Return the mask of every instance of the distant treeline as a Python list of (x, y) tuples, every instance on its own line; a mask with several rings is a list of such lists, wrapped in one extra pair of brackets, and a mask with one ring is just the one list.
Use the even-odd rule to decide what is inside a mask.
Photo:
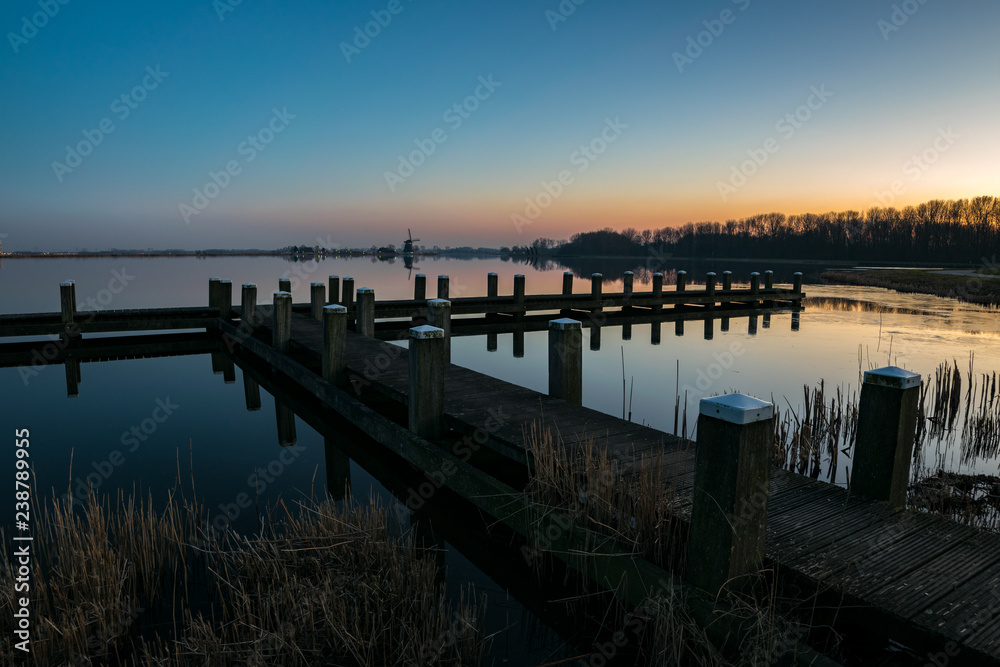
[(1000, 197), (982, 196), (973, 199), (935, 200), (901, 209), (875, 207), (864, 213), (850, 211), (786, 216), (780, 213), (771, 213), (720, 222), (689, 223), (683, 226), (641, 231), (631, 228), (618, 231), (608, 228), (573, 235), (569, 241), (555, 246), (550, 239), (538, 239), (530, 246), (546, 253), (567, 256), (636, 256), (651, 253), (696, 257), (744, 257), (907, 262), (939, 262), (943, 260), (972, 261), (995, 252), (1000, 246)]

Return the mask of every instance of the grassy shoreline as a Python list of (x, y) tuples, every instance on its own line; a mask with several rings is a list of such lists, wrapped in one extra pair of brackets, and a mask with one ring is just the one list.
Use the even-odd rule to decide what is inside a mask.
[(1000, 279), (982, 275), (957, 275), (943, 272), (918, 269), (877, 270), (840, 271), (836, 270), (823, 272), (820, 277), (824, 283), (856, 285), (892, 289), (900, 292), (926, 294), (950, 298), (983, 305), (1000, 305)]

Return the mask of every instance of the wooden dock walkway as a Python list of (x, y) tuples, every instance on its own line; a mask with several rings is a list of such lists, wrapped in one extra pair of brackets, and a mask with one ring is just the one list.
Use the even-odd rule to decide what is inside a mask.
[[(989, 664), (1000, 658), (1000, 535), (985, 533), (938, 516), (904, 510), (854, 497), (844, 489), (780, 469), (772, 469), (767, 511), (766, 566), (801, 588), (838, 602), (842, 614), (861, 624), (892, 627), (895, 635), (929, 651), (941, 651), (952, 642), (962, 651), (962, 664)], [(676, 511), (681, 518), (689, 521), (693, 499), (696, 446), (678, 437), (517, 386), (449, 363), (445, 372), (445, 421), (456, 432), (471, 435), (490, 419), (502, 415), (502, 423), (488, 434), (490, 448), (524, 462), (524, 434), (537, 420), (558, 431), (566, 448), (581, 447), (591, 439), (626, 471), (636, 468), (641, 457), (663, 452), (664, 479), (677, 493)], [(410, 372), (405, 348), (387, 354), (388, 343), (351, 333), (347, 333), (347, 367), (354, 387), (405, 405)], [(291, 356), (313, 370), (319, 368), (323, 343), (321, 323), (306, 315), (293, 314)], [(258, 306), (266, 322), (271, 315), (269, 306)], [(373, 377), (369, 369), (377, 359), (380, 372)]]

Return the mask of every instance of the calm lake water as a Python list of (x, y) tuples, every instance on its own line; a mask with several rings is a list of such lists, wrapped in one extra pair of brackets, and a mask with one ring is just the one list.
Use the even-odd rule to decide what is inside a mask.
[[(1000, 319), (997, 311), (938, 297), (899, 294), (879, 289), (811, 284), (822, 267), (728, 262), (672, 263), (666, 259), (654, 266), (632, 266), (626, 262), (576, 266), (575, 291), (590, 291), (589, 271), (603, 270), (611, 292), (623, 269), (636, 269), (636, 291), (648, 289), (649, 270), (688, 270), (694, 283), (707, 271), (733, 270), (736, 282), (747, 281), (751, 271), (775, 270), (776, 283), (790, 282), (793, 271), (805, 271), (808, 300), (794, 331), (791, 313), (773, 314), (751, 333), (747, 317), (731, 319), (728, 332), (715, 320), (710, 340), (701, 321), (686, 322), (680, 336), (671, 322), (663, 323), (660, 344), (651, 344), (651, 325), (633, 325), (630, 340), (623, 340), (621, 327), (603, 327), (599, 351), (585, 348), (583, 402), (588, 406), (620, 417), (630, 406), (632, 419), (672, 433), (677, 392), (687, 403), (689, 433), (695, 424), (698, 398), (734, 390), (771, 400), (784, 411), (802, 411), (804, 385), (856, 393), (861, 371), (893, 363), (929, 377), (941, 362), (955, 360), (964, 375), (974, 352), (974, 373), (1000, 371)], [(31, 429), (33, 461), (40, 495), (63, 494), (91, 478), (101, 493), (138, 492), (162, 501), (171, 488), (190, 494), (192, 476), (200, 500), (217, 515), (242, 492), (261, 506), (327, 492), (325, 437), (297, 418), (297, 445), (283, 449), (277, 443), (275, 403), (264, 391), (261, 411), (247, 412), (240, 370), (233, 385), (213, 374), (210, 355), (82, 364), (79, 397), (67, 398), (63, 368), (55, 365), (30, 375), (16, 368), (0, 369), (3, 430)], [(409, 298), (412, 294), (412, 274), (428, 275), (428, 294), (434, 291), (438, 273), (451, 276), (451, 296), (485, 295), (487, 272), (498, 272), (501, 293), (510, 293), (514, 274), (526, 274), (527, 293), (560, 292), (564, 266), (534, 266), (493, 259), (419, 258), (416, 269), (364, 258), (293, 262), (277, 257), (5, 260), (0, 266), (0, 313), (58, 311), (59, 281), (75, 279), (80, 310), (206, 305), (209, 276), (231, 278), (237, 302), (241, 282), (256, 282), (262, 302), (269, 300), (280, 276), (292, 276), (295, 301), (308, 302), (309, 283), (332, 274), (355, 276), (356, 286), (374, 287), (377, 298)], [(446, 550), (450, 586), (474, 582), (479, 593), (488, 596), (489, 630), (509, 629), (494, 642), (494, 655), (518, 662), (542, 662), (572, 656), (583, 640), (508, 597), (506, 584), (454, 547)], [(513, 357), (512, 335), (501, 334), (497, 351), (488, 352), (485, 337), (454, 338), (452, 362), (543, 392), (547, 391), (546, 332), (526, 333), (523, 358)], [(941, 440), (926, 442), (927, 458), (957, 472), (998, 473), (996, 454), (968, 458), (956, 442), (941, 451)], [(353, 500), (364, 503), (372, 496), (399, 505), (384, 484), (354, 461), (348, 469)], [(260, 521), (254, 505), (232, 520), (235, 529), (252, 533)], [(843, 484), (849, 460), (841, 459), (834, 480)], [(8, 448), (9, 470), (13, 471), (13, 448)], [(395, 512), (405, 530), (406, 512)]]

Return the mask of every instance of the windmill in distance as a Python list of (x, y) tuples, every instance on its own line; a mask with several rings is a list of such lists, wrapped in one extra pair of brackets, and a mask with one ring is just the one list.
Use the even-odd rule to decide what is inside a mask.
[(412, 255), (414, 251), (413, 244), (416, 242), (420, 241), (420, 239), (413, 239), (411, 230), (408, 227), (408, 239), (404, 241), (403, 246), (403, 255)]

